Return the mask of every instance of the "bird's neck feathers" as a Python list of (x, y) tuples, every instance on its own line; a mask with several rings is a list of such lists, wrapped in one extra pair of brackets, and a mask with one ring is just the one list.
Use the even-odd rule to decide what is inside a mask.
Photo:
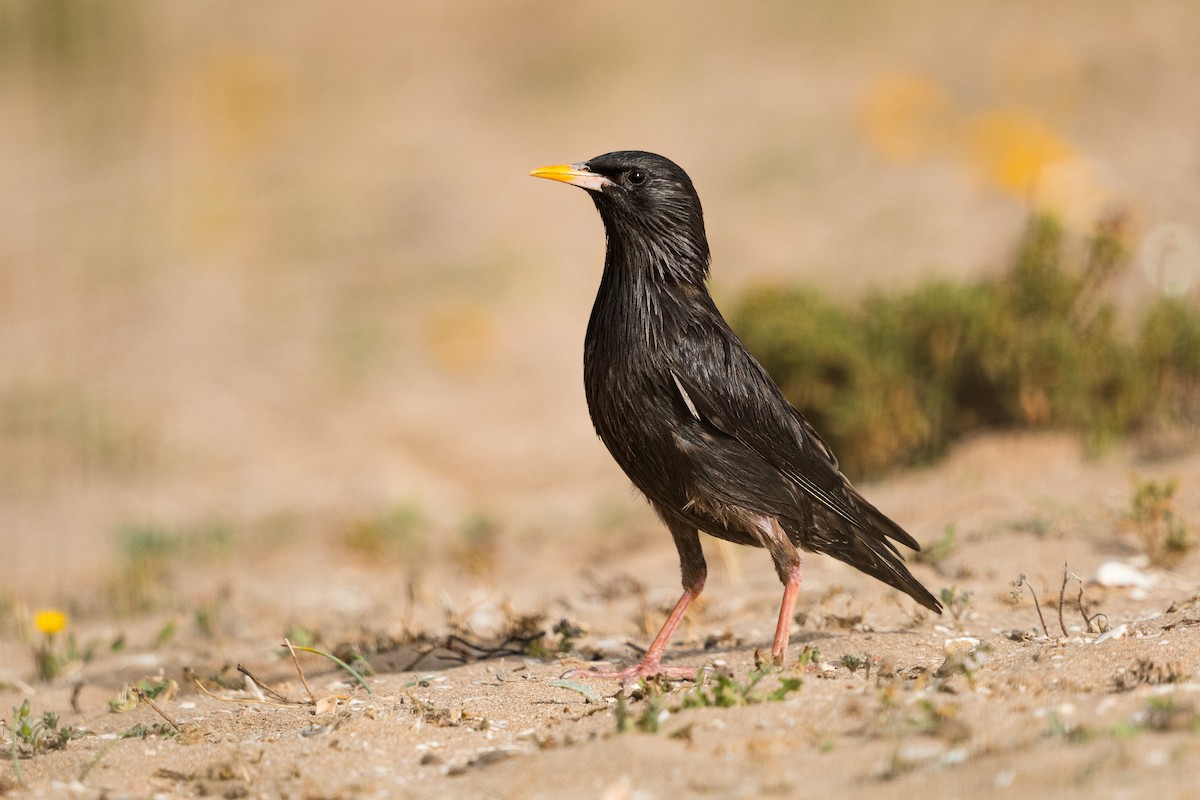
[(607, 242), (605, 266), (606, 277), (620, 281), (647, 281), (668, 291), (675, 287), (703, 288), (708, 275), (710, 254), (700, 209), (660, 205), (654, 213), (631, 216), (599, 196), (594, 197), (605, 227)]
[(625, 352), (623, 342), (642, 341), (650, 348), (661, 346), (669, 337), (668, 322), (680, 318), (670, 310), (698, 303), (711, 304), (705, 284), (709, 265), (709, 251), (702, 224), (680, 236), (678, 227), (674, 234), (648, 226), (643, 218), (636, 225), (602, 211), (607, 239), (604, 269), (589, 325), (588, 338), (593, 341), (605, 340), (607, 350), (613, 353)]

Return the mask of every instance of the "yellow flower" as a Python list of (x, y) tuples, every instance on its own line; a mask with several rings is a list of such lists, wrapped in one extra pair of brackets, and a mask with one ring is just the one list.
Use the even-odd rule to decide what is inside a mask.
[(64, 612), (54, 609), (45, 609), (37, 612), (34, 617), (34, 624), (37, 629), (47, 636), (51, 636), (64, 630), (67, 624), (67, 617)]
[(860, 122), (864, 136), (878, 153), (893, 162), (908, 163), (927, 156), (944, 152), (951, 146), (959, 124), (950, 98), (938, 85), (918, 75), (893, 74), (876, 81), (868, 90), (863, 104)]
[(1031, 199), (1045, 178), (1049, 167), (1075, 156), (1072, 147), (1032, 114), (1017, 110), (989, 111), (979, 115), (972, 122), (968, 143), (971, 156), (983, 177), (998, 188), (1023, 199)]

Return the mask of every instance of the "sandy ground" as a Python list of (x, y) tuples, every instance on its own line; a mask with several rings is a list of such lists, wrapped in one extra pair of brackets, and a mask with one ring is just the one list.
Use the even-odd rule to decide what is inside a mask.
[[(139, 623), (89, 620), (75, 632), (83, 640), (126, 634), (122, 653), (103, 651), (50, 683), (27, 685), (29, 665), (11, 639), (3, 649), (8, 702), (27, 696), (36, 714), (53, 710), (83, 733), (63, 749), (18, 760), (26, 791), (5, 772), (5, 791), (35, 796), (172, 797), (751, 797), (846, 793), (872, 797), (1192, 797), (1200, 748), (1196, 666), (1200, 661), (1200, 560), (1194, 553), (1171, 571), (1145, 567), (1146, 588), (1109, 588), (1089, 580), (1104, 560), (1137, 561), (1138, 539), (1121, 524), (1132, 472), (1144, 479), (1197, 473), (1197, 457), (1148, 465), (1118, 454), (1086, 460), (1066, 437), (1033, 437), (973, 441), (941, 466), (870, 487), (872, 496), (915, 531), (953, 523), (956, 543), (935, 565), (916, 564), (916, 574), (936, 590), (950, 586), (970, 599), (938, 619), (829, 559), (811, 557), (787, 669), (772, 670), (747, 692), (758, 649), (768, 648), (779, 589), (763, 553), (707, 546), (714, 569), (705, 597), (669, 652), (668, 662), (711, 666), (738, 684), (721, 688), (711, 675), (700, 689), (687, 682), (629, 690), (596, 680), (557, 681), (566, 669), (597, 657), (627, 663), (675, 597), (676, 567), (669, 539), (645, 513), (625, 523), (638, 532), (616, 548), (566, 547), (561, 539), (509, 548), (493, 576), (482, 578), (446, 558), (425, 571), (410, 603), (401, 597), (405, 563), (362, 564), (314, 546), (273, 550), (245, 560), (177, 566), (181, 595), (201, 606), (215, 585), (225, 585), (216, 630), (205, 637), (181, 614), (177, 635), (154, 647), (160, 615)], [(316, 626), (325, 648), (354, 644), (371, 660), (370, 692), (321, 657), (301, 655), (314, 707), (277, 635), (296, 613)], [(548, 628), (564, 618), (582, 631), (555, 657), (529, 658), (518, 643), (489, 656), (521, 616), (535, 615), (537, 642), (555, 652), (561, 639)], [(179, 684), (153, 711), (144, 704), (119, 714), (108, 707), (125, 684), (161, 676)], [(1066, 589), (1061, 628), (1057, 609), (1064, 564), (1081, 577), (1085, 612), (1112, 631), (1107, 637), (1085, 630), (1075, 580)], [(249, 692), (233, 666), (239, 663), (289, 702)], [(1012, 583), (1024, 573), (1038, 595), (1050, 636), (1044, 634), (1028, 588), (1014, 599)], [(809, 647), (820, 652), (811, 665), (794, 664)], [(297, 612), (304, 594), (325, 609)], [(130, 736), (136, 725), (159, 726), (150, 736)], [(1179, 510), (1195, 518), (1195, 502)]]
[[(913, 570), (934, 592), (956, 592), (955, 612), (934, 619), (845, 566), (809, 558), (789, 656), (813, 661), (753, 680), (756, 650), (769, 646), (780, 590), (765, 554), (707, 542), (710, 582), (667, 655), (670, 663), (710, 665), (730, 680), (644, 688), (618, 702), (616, 685), (554, 682), (580, 661), (635, 659), (679, 593), (671, 540), (595, 440), (583, 405), (580, 350), (603, 251), (601, 225), (583, 195), (526, 177), (529, 169), (628, 146), (662, 151), (688, 168), (704, 200), (719, 305), (759, 281), (807, 281), (839, 296), (1001, 270), (1032, 205), (1054, 211), (1076, 233), (1106, 207), (1129, 210), (1135, 267), (1119, 281), (1117, 303), (1129, 310), (1162, 290), (1194, 294), (1200, 275), (1199, 113), (1200, 20), (1190, 0), (745, 4), (668, 2), (358, 3), (352, 9), (293, 2), (5, 4), (0, 22), (0, 550), (0, 712), (29, 703), (33, 721), (50, 711), (82, 735), (45, 752), (3, 733), (0, 797), (539, 797), (626, 798), (807, 796), (1180, 798), (1197, 796), (1200, 557), (1193, 551), (1169, 569), (1143, 564), (1144, 544), (1125, 521), (1137, 481), (1179, 479), (1176, 508), (1196, 537), (1200, 459), (1180, 443), (1162, 442), (1154, 461), (1134, 441), (1091, 456), (1068, 434), (987, 435), (958, 445), (942, 462), (863, 487), (867, 496), (930, 546), (953, 528), (952, 548)], [(34, 612), (60, 607), (81, 657), (40, 681), (34, 665)], [(370, 662), (369, 692), (320, 656), (299, 654), (314, 702), (280, 643), (285, 635)], [(1060, 626), (1057, 605), (1065, 566), (1083, 579), (1085, 609), (1115, 633), (1088, 631), (1071, 581)], [(1108, 588), (1091, 580), (1105, 561), (1132, 564), (1148, 585)], [(118, 701), (128, 684), (175, 682), (152, 708)], [(236, 669), (238, 663), (285, 699), (257, 694)], [(1042, 603), (1046, 632), (1027, 588), (1012, 596), (1023, 573)], [(948, 647), (975, 651), (946, 666)]]

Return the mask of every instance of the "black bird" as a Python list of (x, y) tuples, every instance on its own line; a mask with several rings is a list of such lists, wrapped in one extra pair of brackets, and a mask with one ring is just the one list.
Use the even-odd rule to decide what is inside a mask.
[(710, 258), (699, 198), (687, 173), (665, 157), (642, 151), (618, 151), (582, 163), (541, 167), (530, 174), (586, 188), (605, 225), (607, 243), (603, 274), (586, 333), (584, 360), (585, 393), (595, 430), (620, 467), (646, 497), (671, 532), (680, 557), (684, 592), (640, 663), (619, 671), (576, 671), (577, 675), (626, 679), (645, 676), (695, 677), (695, 668), (665, 667), (660, 662), (674, 629), (704, 586), (707, 571), (698, 531), (737, 543), (766, 548), (785, 587), (772, 649), (775, 663), (784, 662), (795, 602), (802, 577), (799, 549), (828, 554), (908, 594), (924, 607), (941, 614), (941, 604), (911, 575), (892, 540), (918, 550), (915, 539), (864, 499), (841, 473), (834, 455), (728, 326), (705, 288)]

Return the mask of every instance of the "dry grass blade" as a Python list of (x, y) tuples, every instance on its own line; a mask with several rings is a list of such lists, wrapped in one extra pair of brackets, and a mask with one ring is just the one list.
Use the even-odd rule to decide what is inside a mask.
[(577, 692), (583, 696), (588, 703), (601, 703), (603, 702), (599, 694), (592, 688), (578, 682), (568, 680), (559, 679), (549, 681), (548, 685), (566, 689)]
[(270, 702), (257, 699), (243, 698), (227, 698), (218, 696), (205, 687), (198, 677), (193, 677), (193, 681), (202, 692), (209, 697), (220, 702), (248, 705), (265, 705), (280, 708), (292, 708), (296, 707), (297, 703), (291, 701), (279, 702)]
[(333, 662), (350, 674), (365, 689), (368, 694), (375, 694), (361, 674), (344, 661), (331, 653), (315, 648), (296, 645), (294, 649), (324, 657)]
[(284, 643), (290, 653), (303, 687), (308, 695), (311, 703), (315, 706), (317, 704), (317, 700), (308, 684), (304, 673), (296, 655), (295, 649), (289, 639), (285, 638)]
[(1057, 611), (1060, 628), (1065, 639), (1070, 637), (1065, 625), (1063, 608), (1065, 604), (1065, 595), (1066, 587), (1069, 581), (1073, 576), (1065, 562)]

